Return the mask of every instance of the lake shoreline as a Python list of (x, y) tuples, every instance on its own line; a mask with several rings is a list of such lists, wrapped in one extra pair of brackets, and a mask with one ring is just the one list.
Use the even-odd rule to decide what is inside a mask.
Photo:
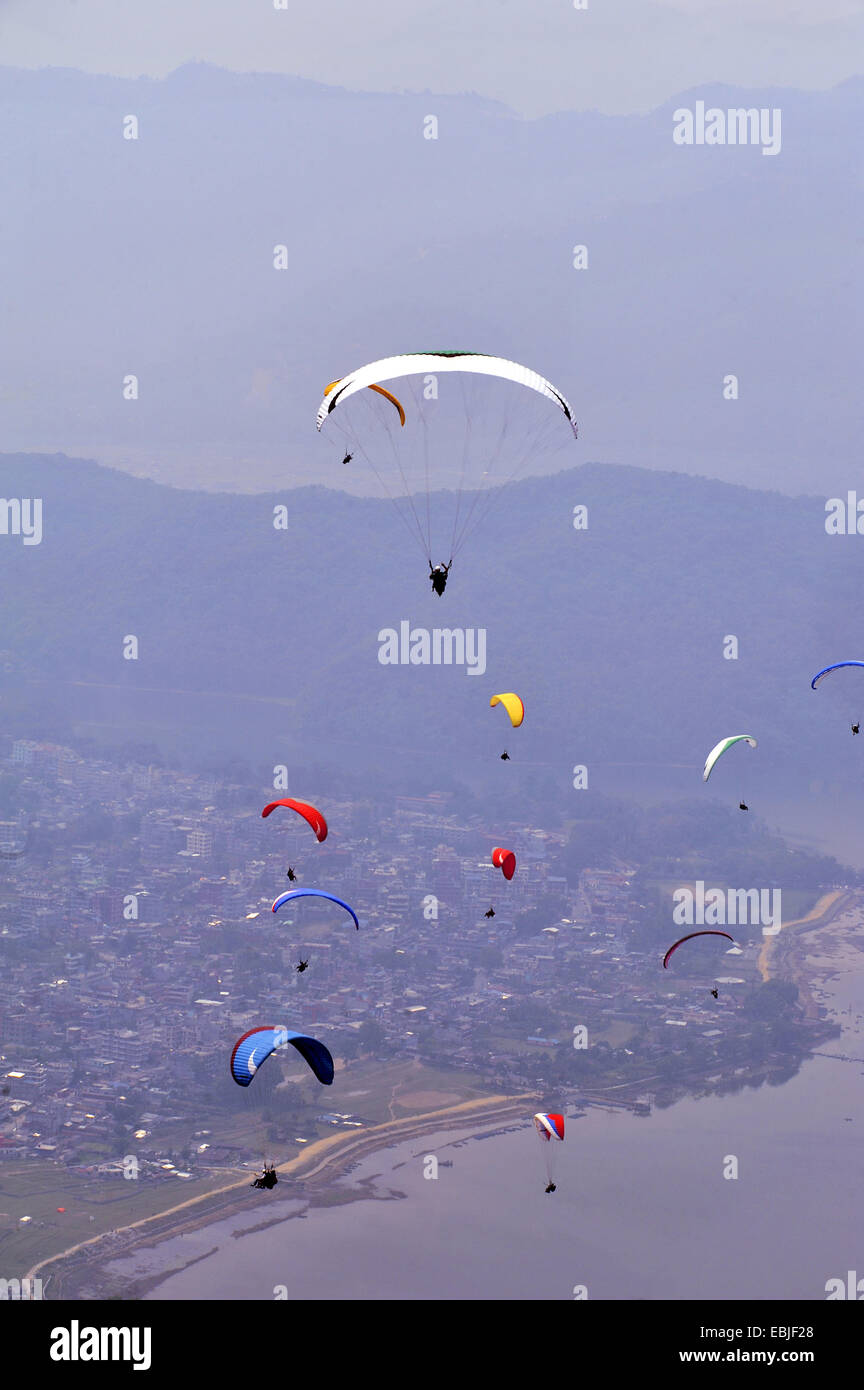
[[(108, 1232), (36, 1264), (26, 1277), (52, 1277), (54, 1298), (78, 1299), (138, 1298), (177, 1271), (174, 1267), (137, 1282), (123, 1281), (124, 1293), (112, 1292), (116, 1281), (106, 1274), (105, 1266), (140, 1249), (200, 1230), (212, 1223), (249, 1213), (251, 1201), (259, 1207), (263, 1204), (259, 1193), (252, 1197), (248, 1178), (242, 1178), (112, 1232)], [(497, 1095), (383, 1123), (359, 1133), (331, 1135), (319, 1140), (279, 1168), (279, 1198), (301, 1200), (306, 1207), (334, 1205), (333, 1182), (346, 1177), (363, 1158), (407, 1140), (419, 1139), (426, 1134), (476, 1126), (484, 1128), (519, 1118), (528, 1119), (536, 1099), (532, 1092), (511, 1096)], [(372, 1191), (346, 1188), (337, 1197), (338, 1204), (374, 1197)], [(260, 1222), (256, 1231), (299, 1215), (295, 1212)]]
[[(535, 1092), (470, 1100), (379, 1124), (364, 1130), (325, 1136), (279, 1167), (278, 1212), (265, 1212), (268, 1198), (251, 1192), (247, 1175), (40, 1262), (27, 1275), (51, 1277), (53, 1298), (114, 1299), (151, 1297), (161, 1284), (199, 1259), (177, 1258), (156, 1271), (122, 1279), (111, 1267), (115, 1261), (232, 1218), (248, 1216), (252, 1210), (263, 1213), (261, 1222), (230, 1232), (235, 1238), (302, 1218), (315, 1209), (370, 1200), (392, 1201), (405, 1195), (393, 1189), (381, 1194), (367, 1178), (353, 1185), (337, 1186), (362, 1160), (427, 1134), (464, 1130), (480, 1135), (499, 1125), (528, 1120), (538, 1101)], [(790, 979), (803, 988), (801, 1001), (805, 1014), (824, 1013), (816, 999), (832, 996), (829, 983), (861, 948), (860, 893), (848, 892), (825, 894), (806, 917), (787, 925), (794, 929), (771, 939), (760, 965), (771, 965), (770, 975)], [(580, 1091), (579, 1106), (600, 1109), (631, 1109), (633, 1102), (586, 1090)], [(814, 1037), (812, 1051), (817, 1056), (823, 1041)]]

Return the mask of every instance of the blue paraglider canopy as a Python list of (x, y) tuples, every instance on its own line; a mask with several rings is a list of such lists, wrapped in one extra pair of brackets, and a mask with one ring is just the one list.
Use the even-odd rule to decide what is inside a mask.
[(832, 664), (828, 666), (816, 674), (811, 682), (811, 688), (815, 690), (824, 677), (833, 671), (847, 667), (864, 667), (864, 661), (851, 660)]
[(249, 1086), (258, 1068), (278, 1047), (291, 1043), (303, 1057), (319, 1081), (326, 1086), (332, 1084), (334, 1076), (334, 1065), (332, 1057), (326, 1046), (316, 1039), (279, 1025), (268, 1025), (254, 1028), (242, 1036), (235, 1045), (231, 1058), (230, 1067), (233, 1080), (241, 1086)]
[(302, 888), (288, 891), (279, 895), (272, 906), (272, 912), (277, 912), (283, 906), (290, 901), (305, 897), (317, 897), (331, 901), (346, 910), (353, 917), (355, 928), (359, 930), (359, 921), (355, 912), (349, 904), (328, 891), (312, 888)]

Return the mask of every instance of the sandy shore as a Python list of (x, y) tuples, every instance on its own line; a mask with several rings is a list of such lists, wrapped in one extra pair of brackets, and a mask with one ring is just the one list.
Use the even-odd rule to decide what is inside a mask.
[[(362, 1157), (377, 1150), (439, 1130), (466, 1128), (477, 1122), (485, 1124), (530, 1117), (536, 1097), (532, 1092), (513, 1096), (501, 1095), (463, 1102), (429, 1112), (393, 1120), (352, 1134), (338, 1133), (318, 1140), (279, 1168), (280, 1196), (291, 1196), (295, 1184), (302, 1187), (303, 1196), (342, 1175)], [(244, 1177), (188, 1199), (165, 1210), (77, 1244), (34, 1265), (25, 1277), (61, 1277), (59, 1263), (79, 1257), (89, 1266), (127, 1254), (137, 1246), (171, 1237), (249, 1208), (250, 1177), (248, 1173)]]
[[(537, 1097), (531, 1092), (474, 1099), (395, 1119), (358, 1131), (334, 1133), (316, 1141), (279, 1167), (280, 1197), (299, 1196), (313, 1199), (362, 1158), (378, 1150), (440, 1130), (467, 1128), (530, 1118)], [(240, 1177), (125, 1226), (85, 1240), (35, 1264), (24, 1277), (54, 1278), (60, 1290), (64, 1281), (63, 1262), (73, 1261), (70, 1273), (73, 1283), (86, 1282), (89, 1273), (108, 1261), (128, 1254), (137, 1247), (155, 1243), (250, 1209), (250, 1203), (262, 1200), (249, 1194), (250, 1172)], [(802, 972), (809, 947), (802, 937), (831, 925), (861, 898), (850, 890), (834, 890), (823, 895), (805, 917), (784, 923), (780, 934), (764, 940), (757, 963), (763, 981), (771, 979), (773, 970), (796, 981), (802, 990), (806, 1011), (816, 1009)], [(792, 949), (798, 938), (800, 953)], [(781, 963), (776, 959), (782, 944)]]
[(805, 917), (784, 924), (780, 933), (764, 942), (757, 962), (763, 982), (775, 976), (796, 984), (800, 1006), (809, 1020), (814, 1021), (822, 1017), (819, 999), (819, 986), (838, 969), (839, 958), (852, 935), (860, 934), (862, 899), (860, 890), (838, 889), (824, 894)]
[(783, 933), (788, 931), (792, 928), (806, 926), (812, 928), (824, 926), (843, 911), (852, 902), (852, 895), (848, 890), (837, 889), (822, 895), (814, 906), (805, 917), (782, 923), (781, 930), (776, 936), (766, 937), (761, 948), (757, 963), (763, 983), (770, 979), (772, 959)]

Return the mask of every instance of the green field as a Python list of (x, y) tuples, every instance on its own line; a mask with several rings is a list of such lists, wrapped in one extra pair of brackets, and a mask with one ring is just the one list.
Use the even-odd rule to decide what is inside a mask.
[[(206, 1153), (195, 1160), (196, 1178), (188, 1180), (151, 1175), (151, 1169), (138, 1182), (111, 1175), (99, 1177), (73, 1173), (45, 1159), (0, 1164), (0, 1278), (21, 1277), (37, 1262), (78, 1243), (168, 1209), (185, 1200), (226, 1185), (240, 1176), (242, 1168), (219, 1169), (202, 1176)], [(479, 1078), (424, 1066), (420, 1062), (379, 1063), (365, 1059), (338, 1073), (339, 1091), (315, 1096), (308, 1115), (332, 1110), (357, 1114), (371, 1126), (491, 1094), (490, 1087)], [(265, 1152), (279, 1164), (295, 1157), (302, 1147), (294, 1142), (269, 1145), (259, 1111), (230, 1116), (200, 1114), (192, 1124), (154, 1124), (147, 1141), (151, 1148), (175, 1149), (190, 1141), (193, 1130), (210, 1129), (205, 1141), (213, 1147), (236, 1147), (256, 1165)], [(298, 1126), (298, 1133), (310, 1141), (337, 1131), (310, 1118)], [(119, 1155), (94, 1142), (92, 1162)], [(20, 1217), (31, 1216), (30, 1224), (20, 1225)], [(128, 1152), (134, 1152), (135, 1141), (130, 1139)]]

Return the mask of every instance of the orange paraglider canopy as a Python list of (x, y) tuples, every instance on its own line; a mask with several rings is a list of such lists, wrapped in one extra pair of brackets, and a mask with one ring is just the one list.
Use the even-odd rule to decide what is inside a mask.
[[(405, 412), (399, 400), (389, 391), (377, 384), (372, 384), (368, 388), (390, 401), (395, 407), (399, 414), (401, 426), (404, 427), (406, 421)], [(339, 384), (339, 380), (327, 384), (325, 391), (325, 397)]]

